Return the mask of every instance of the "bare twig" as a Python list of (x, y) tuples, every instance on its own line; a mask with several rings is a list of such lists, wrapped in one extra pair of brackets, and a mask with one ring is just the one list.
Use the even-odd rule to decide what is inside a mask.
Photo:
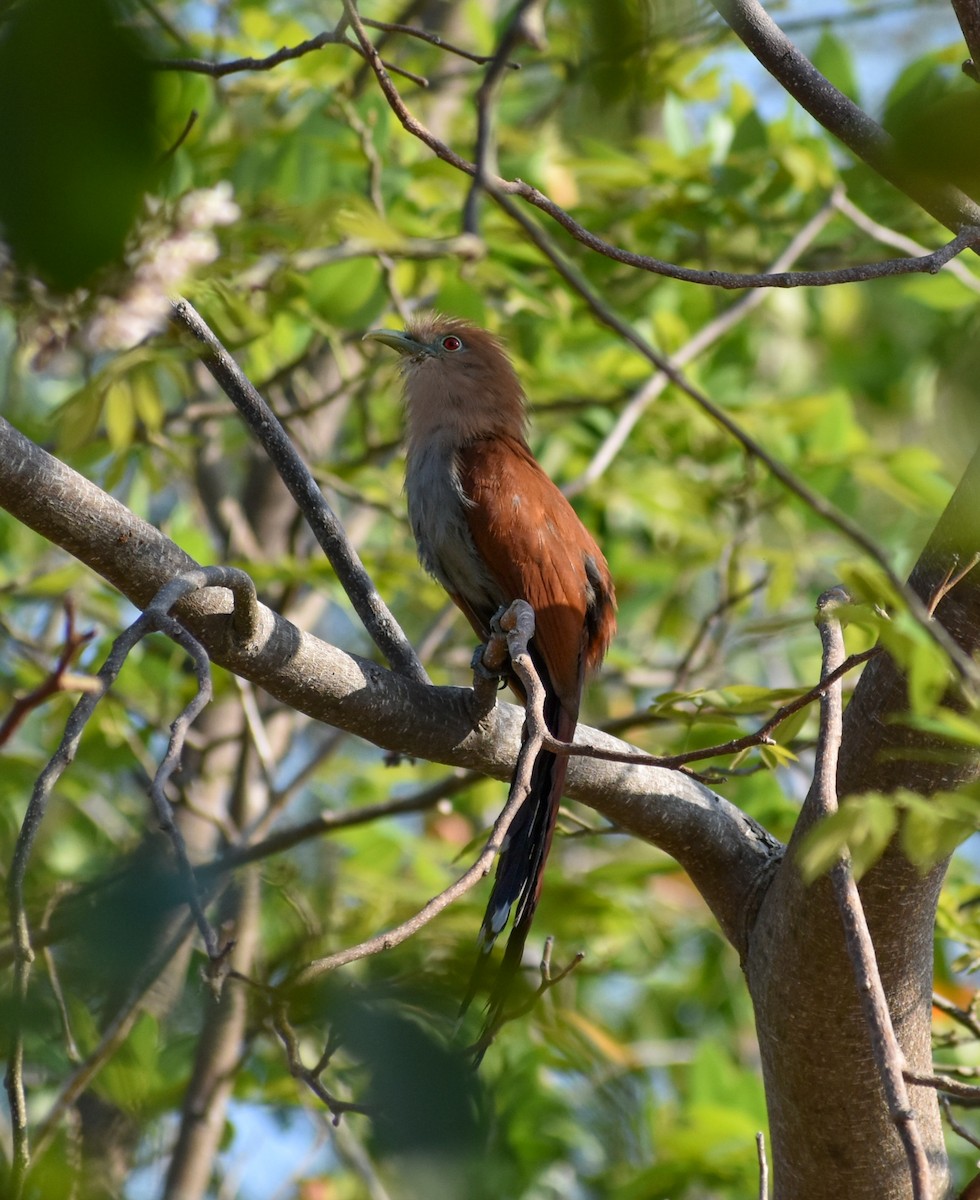
[(923, 1073), (911, 1071), (906, 1069), (903, 1073), (906, 1080), (911, 1083), (920, 1086), (929, 1087), (956, 1097), (962, 1099), (980, 1102), (980, 1085), (969, 1084), (951, 1076), (939, 1073)]
[[(928, 253), (927, 248), (910, 238), (875, 221), (855, 205), (842, 190), (837, 190), (834, 195), (831, 202), (840, 213), (845, 216), (858, 228), (883, 244), (891, 246), (911, 256), (918, 256)], [(972, 291), (980, 293), (980, 278), (958, 257), (947, 263), (944, 268)]]
[(238, 676), (234, 676), (234, 684), (239, 695), (248, 736), (256, 755), (264, 784), (271, 796), (275, 795), (276, 760), (257, 701), (255, 690), (250, 682)]
[[(363, 50), (340, 30), (323, 32), (294, 46), (282, 47), (277, 51), (263, 58), (245, 57), (223, 62), (215, 62), (194, 58), (166, 59), (157, 61), (152, 65), (158, 70), (203, 74), (216, 79), (223, 78), (234, 73), (270, 71), (285, 62), (296, 60), (329, 45), (341, 45), (353, 50), (363, 57)], [(428, 86), (428, 81), (423, 77), (386, 62), (384, 68), (400, 75), (423, 88)]]
[(980, 1148), (980, 1139), (954, 1117), (950, 1103), (946, 1096), (940, 1095), (940, 1105), (945, 1118), (951, 1129), (975, 1147)]
[(478, 1039), (467, 1048), (467, 1053), (472, 1055), (477, 1061), (481, 1060), (500, 1031), (504, 1026), (522, 1018), (534, 1009), (542, 997), (575, 970), (585, 959), (585, 953), (581, 951), (575, 953), (566, 965), (556, 971), (551, 968), (555, 937), (549, 935), (545, 940), (539, 968), (540, 980), (538, 986), (528, 999), (514, 1009), (502, 1010), (486, 1023)]
[(966, 577), (980, 562), (980, 552), (976, 552), (963, 566), (956, 561), (950, 564), (942, 581), (929, 598), (926, 606), (930, 617), (934, 616), (939, 605)]
[(685, 282), (731, 290), (750, 288), (771, 288), (826, 287), (911, 274), (935, 274), (958, 255), (980, 243), (980, 224), (967, 225), (949, 242), (929, 254), (919, 257), (892, 259), (846, 267), (822, 270), (744, 273), (688, 268), (616, 247), (582, 226), (563, 209), (535, 188), (518, 180), (496, 188), (503, 195), (517, 195), (552, 218), (586, 248), (630, 267)]
[(473, 772), (459, 772), (408, 796), (343, 811), (323, 811), (312, 819), (270, 835), (261, 841), (232, 849), (210, 863), (197, 867), (198, 876), (207, 876), (215, 872), (226, 872), (289, 850), (315, 837), (345, 829), (353, 828), (392, 816), (428, 811), (478, 778)]
[(184, 126), (175, 140), (160, 156), (159, 163), (163, 164), (174, 155), (189, 135), (200, 115), (196, 109), (191, 109)]
[(470, 235), (462, 234), (449, 238), (406, 238), (395, 243), (387, 242), (383, 245), (360, 238), (350, 238), (333, 245), (303, 249), (291, 254), (268, 253), (259, 257), (236, 277), (236, 286), (257, 290), (263, 290), (277, 271), (287, 270), (306, 274), (323, 266), (365, 257), (375, 258), (382, 253), (397, 253), (399, 259), (427, 261), (442, 258), (457, 258), (463, 262), (473, 262), (483, 257), (485, 248), (481, 240)]
[(509, 55), (522, 38), (524, 12), (538, 0), (519, 0), (511, 14), (475, 98), (477, 119), (475, 166), (472, 183), (464, 204), (462, 222), (462, 231), (475, 235), (479, 232), (478, 210), (485, 179), (497, 170), (494, 122), (494, 99), (507, 67)]
[(28, 694), (14, 700), (9, 712), (0, 723), (0, 747), (6, 743), (30, 711), (44, 703), (49, 697), (59, 692), (97, 687), (89, 677), (69, 674), (68, 668), (77, 654), (94, 636), (94, 631), (76, 633), (74, 605), (70, 597), (64, 601), (65, 625), (62, 648), (54, 667), (46, 678)]
[(138, 0), (139, 5), (171, 40), (186, 49), (190, 50), (190, 42), (184, 33), (163, 14), (151, 0)]
[(203, 363), (237, 408), (271, 460), (300, 508), (365, 627), (394, 670), (419, 682), (429, 681), (410, 644), (378, 592), (338, 519), (330, 508), (278, 419), (190, 303), (180, 298), (172, 304), (171, 312), (173, 323), (190, 332), (203, 348), (200, 352)]
[[(445, 51), (481, 65), (493, 62), (498, 55), (479, 55), (448, 42), (439, 36), (409, 25), (375, 20), (361, 17), (362, 25), (387, 33), (403, 34), (425, 42)], [(516, 71), (521, 69), (518, 62), (507, 62), (503, 65), (508, 69)]]
[(963, 1009), (935, 991), (932, 997), (933, 1006), (969, 1030), (976, 1038), (980, 1040), (980, 1020), (973, 1011)]
[(974, 1079), (980, 1076), (980, 1066), (974, 1066), (958, 1063), (943, 1063), (946, 1072), (950, 1073), (955, 1077), (963, 1079)]
[(49, 943), (46, 939), (52, 913), (71, 886), (62, 884), (55, 888), (45, 908), (39, 928), (41, 936), (44, 940), (41, 947), (42, 956), (49, 979), (49, 983), (59, 1011), (65, 1038), (66, 1055), (71, 1063), (79, 1063), (82, 1057), (73, 1033), (72, 1024), (54, 956), (51, 952)]
[[(909, 1166), (914, 1200), (928, 1200), (932, 1193), (928, 1160), (906, 1087), (903, 1056), (895, 1034), (865, 914), (851, 866), (846, 848), (829, 874), (843, 924), (845, 940), (870, 1035), (873, 1056), (880, 1077), (890, 1115), (904, 1147)], [(821, 721), (811, 799), (813, 815), (828, 815), (837, 811), (837, 769), (842, 730), (842, 698), (839, 683), (832, 685), (821, 698)], [(844, 662), (844, 644), (837, 610), (851, 599), (842, 588), (834, 588), (819, 597), (817, 619), (823, 650), (822, 675), (826, 678)]]
[(314, 1068), (307, 1068), (303, 1062), (299, 1040), (288, 1018), (284, 1002), (277, 999), (274, 1005), (272, 1021), (274, 1029), (285, 1049), (290, 1072), (293, 1077), (304, 1083), (331, 1112), (334, 1125), (338, 1125), (343, 1114), (349, 1112), (368, 1114), (372, 1111), (367, 1106), (342, 1100), (330, 1093), (321, 1080), (320, 1075), (327, 1065), (330, 1057), (330, 1044)]
[(235, 73), (247, 71), (256, 72), (270, 70), (284, 62), (294, 60), (327, 46), (341, 44), (348, 39), (334, 31), (325, 31), (292, 47), (282, 47), (274, 53), (262, 58), (244, 57), (224, 62), (213, 62), (192, 58), (158, 60), (154, 65), (159, 70), (197, 73), (219, 78)]
[(847, 673), (883, 651), (876, 646), (865, 651), (851, 655), (844, 660), (818, 684), (780, 707), (755, 731), (716, 745), (668, 756), (652, 756), (630, 751), (618, 752), (581, 744), (560, 742), (545, 731), (543, 737), (544, 747), (554, 753), (606, 761), (679, 769), (689, 763), (710, 758), (735, 754), (755, 746), (773, 744), (772, 732), (786, 719), (823, 696)]
[[(338, 97), (336, 103), (345, 120), (358, 137), (362, 152), (368, 167), (368, 195), (375, 209), (382, 218), (386, 218), (386, 208), (382, 186), (384, 167), (382, 157), (375, 143), (372, 129), (360, 116), (353, 104), (343, 97)], [(385, 274), (387, 291), (393, 306), (406, 324), (408, 320), (408, 308), (397, 282), (397, 264), (388, 249), (379, 249), (376, 257)]]
[[(693, 662), (699, 651), (722, 620), (736, 606), (755, 595), (766, 587), (768, 582), (768, 575), (764, 575), (744, 587), (724, 595), (700, 620), (683, 654), (672, 673), (671, 689), (677, 691), (682, 690), (693, 673)], [(710, 651), (706, 657), (710, 659)]]
[(769, 1189), (768, 1170), (768, 1163), (765, 1144), (765, 1135), (762, 1131), (756, 1133), (756, 1145), (759, 1170), (759, 1181), (758, 1194), (759, 1200), (768, 1200)]

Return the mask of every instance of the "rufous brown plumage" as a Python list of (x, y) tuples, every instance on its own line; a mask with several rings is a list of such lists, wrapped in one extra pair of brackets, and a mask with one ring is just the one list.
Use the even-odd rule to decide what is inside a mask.
[[(405, 331), (377, 330), (368, 335), (400, 352), (406, 408), (407, 446), (406, 488), (410, 518), (422, 565), (442, 584), (482, 640), (488, 639), (492, 616), (516, 599), (527, 600), (536, 615), (530, 654), (546, 690), (545, 719), (553, 736), (568, 743), (573, 739), (586, 674), (599, 666), (615, 629), (615, 595), (605, 558), (567, 500), (535, 460), (526, 441), (527, 401), (506, 351), (494, 336), (463, 320), (430, 314), (416, 319)], [(502, 965), (490, 994), (488, 1028), (492, 1036), (512, 978), (518, 969), (539, 896), (565, 778), (567, 758), (544, 751), (534, 763), (530, 793), (510, 828), (481, 930), (481, 956), (463, 1008), (482, 979), (491, 947), (517, 906)]]

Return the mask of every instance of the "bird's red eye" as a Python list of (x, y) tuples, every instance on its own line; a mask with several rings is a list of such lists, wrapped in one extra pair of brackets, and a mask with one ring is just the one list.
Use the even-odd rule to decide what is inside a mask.
[(446, 351), (453, 352), (459, 351), (462, 347), (462, 341), (454, 335), (447, 335), (442, 340), (442, 346)]

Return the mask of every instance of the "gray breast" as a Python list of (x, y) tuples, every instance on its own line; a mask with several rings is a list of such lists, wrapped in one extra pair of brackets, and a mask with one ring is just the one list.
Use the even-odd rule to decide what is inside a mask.
[(406, 473), (406, 489), (410, 519), (421, 563), (448, 592), (461, 595), (476, 612), (490, 616), (511, 598), (505, 597), (483, 565), (474, 546), (465, 512), (471, 503), (463, 492), (453, 450), (434, 440), (424, 447), (415, 449), (409, 455)]

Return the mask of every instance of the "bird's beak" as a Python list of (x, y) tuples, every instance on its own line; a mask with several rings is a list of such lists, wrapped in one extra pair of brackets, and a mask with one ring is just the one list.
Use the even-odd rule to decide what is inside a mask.
[(371, 330), (364, 335), (362, 340), (376, 340), (398, 351), (401, 355), (414, 356), (423, 352), (425, 348), (419, 342), (403, 331), (384, 329)]

